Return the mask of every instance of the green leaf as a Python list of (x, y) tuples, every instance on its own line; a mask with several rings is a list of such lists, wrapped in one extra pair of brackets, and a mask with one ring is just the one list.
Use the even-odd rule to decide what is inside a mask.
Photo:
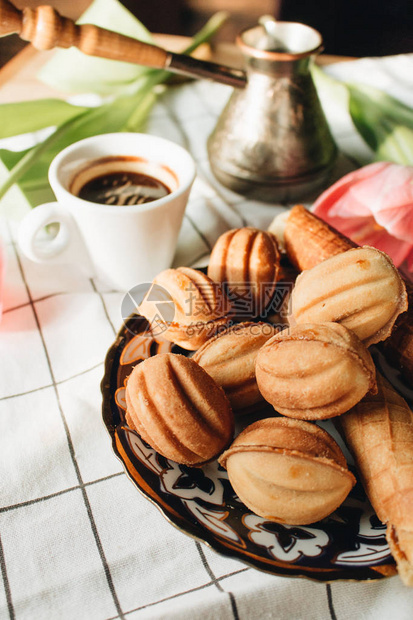
[(6, 167), (9, 172), (22, 158), (25, 154), (31, 151), (33, 147), (30, 148), (22, 151), (11, 151), (4, 149), (0, 149), (0, 159)]
[[(28, 213), (33, 205), (30, 201), (27, 200), (25, 195), (16, 183), (1, 201), (1, 212), (5, 217), (19, 221)], [(2, 162), (0, 160), (0, 184), (8, 175), (8, 171)], [(41, 202), (47, 202), (51, 199), (48, 194), (43, 192)]]
[[(22, 153), (16, 153), (4, 150), (0, 152), (0, 158), (10, 170), (9, 176), (0, 187), (0, 199), (15, 182), (19, 181), (23, 190), (27, 192), (39, 185), (44, 185), (47, 180), (48, 169), (53, 158), (63, 149), (67, 146), (82, 139), (96, 135), (121, 131), (125, 131), (128, 127), (130, 119), (134, 118), (134, 124), (143, 123), (147, 116), (149, 110), (147, 98), (152, 94), (151, 104), (153, 100), (152, 87), (161, 76), (153, 76), (135, 95), (121, 96), (115, 100), (98, 107), (89, 109), (76, 117), (65, 122), (50, 136), (40, 144)], [(145, 105), (144, 114), (138, 112), (143, 101)]]
[(413, 130), (413, 109), (386, 93), (378, 89), (366, 85), (349, 83), (347, 86), (351, 95), (361, 103), (365, 103), (370, 108), (369, 111), (373, 113), (376, 118), (383, 117), (388, 119), (399, 125), (405, 125), (409, 127)]
[(328, 75), (318, 67), (314, 66), (311, 70), (318, 92), (323, 103), (328, 105), (333, 101), (336, 105), (336, 114), (341, 112), (345, 114), (349, 112), (355, 128), (366, 143), (374, 152), (376, 160), (392, 161), (404, 165), (413, 165), (413, 109), (380, 90), (363, 84), (341, 82)]
[[(38, 76), (43, 82), (63, 92), (88, 93), (92, 92), (105, 95), (122, 91), (125, 85), (135, 80), (148, 69), (139, 65), (89, 56), (74, 48), (66, 50), (58, 50), (50, 61), (43, 67)], [(95, 0), (76, 23), (80, 24), (91, 23), (99, 26), (149, 43), (153, 42), (151, 34), (138, 19), (116, 0)]]
[[(33, 207), (48, 201), (53, 201), (54, 197), (47, 178), (43, 175), (44, 168), (43, 164), (38, 163), (29, 168), (24, 182), (19, 182), (19, 192), (24, 194), (27, 204)], [(18, 165), (21, 160), (30, 153), (34, 149), (28, 149), (24, 151), (16, 152), (8, 151), (3, 148), (0, 152), (0, 184), (3, 184), (5, 188), (12, 186), (10, 171), (16, 166), (15, 173), (21, 168)], [(12, 204), (11, 196), (16, 195), (15, 189), (18, 184), (14, 184), (10, 191), (3, 190), (6, 194), (1, 200), (1, 208), (9, 212), (8, 205)], [(16, 203), (17, 213), (20, 209)]]
[(182, 53), (186, 54), (190, 54), (202, 44), (210, 40), (213, 35), (218, 31), (229, 17), (229, 13), (226, 11), (219, 11), (214, 14), (211, 17), (198, 33), (196, 33), (191, 42), (185, 49)]
[(321, 68), (314, 63), (311, 63), (311, 74), (319, 96), (322, 102), (332, 102), (339, 108), (341, 107), (343, 110), (347, 110), (348, 106), (348, 90), (345, 83), (342, 82), (325, 73)]
[(130, 116), (123, 129), (124, 131), (135, 132), (144, 132), (147, 122), (149, 114), (156, 100), (157, 96), (155, 93), (151, 91), (145, 94), (142, 94), (139, 104)]
[(86, 108), (72, 105), (62, 100), (54, 99), (42, 99), (42, 100), (22, 102), (2, 105), (1, 110), (0, 139), (5, 138), (38, 130), (47, 127), (58, 125), (65, 121), (78, 115), (83, 112)]
[(355, 127), (365, 141), (375, 153), (375, 160), (391, 161), (405, 165), (413, 165), (413, 110), (399, 101), (380, 91), (363, 85), (348, 85), (350, 95), (349, 104), (349, 110)]

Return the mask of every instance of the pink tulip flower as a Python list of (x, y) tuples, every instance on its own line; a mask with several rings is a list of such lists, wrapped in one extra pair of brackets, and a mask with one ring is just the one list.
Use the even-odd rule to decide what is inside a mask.
[(313, 207), (313, 212), (342, 233), (360, 245), (369, 245), (386, 252), (397, 266), (404, 264), (409, 271), (413, 271), (413, 166), (406, 166), (385, 162), (379, 162), (368, 165), (346, 175), (319, 196)]

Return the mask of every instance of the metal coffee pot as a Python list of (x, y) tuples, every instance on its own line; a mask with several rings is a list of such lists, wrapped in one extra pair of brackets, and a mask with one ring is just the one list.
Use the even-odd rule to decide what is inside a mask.
[(195, 77), (209, 79), (234, 86), (234, 91), (208, 141), (208, 152), (212, 170), (218, 179), (226, 186), (237, 192), (266, 201), (283, 200), (295, 200), (323, 183), (336, 156), (336, 149), (317, 96), (309, 69), (310, 61), (322, 48), (322, 37), (315, 29), (299, 23), (277, 22), (271, 18), (263, 18), (258, 25), (238, 35), (237, 42), (246, 59), (246, 72), (167, 51), (159, 47), (89, 24), (75, 24), (48, 5), (20, 10), (7, 0), (0, 0), (0, 35), (16, 33), (39, 49), (75, 46), (87, 54), (159, 68)]
[(237, 37), (237, 43), (246, 59), (246, 87), (234, 90), (208, 142), (208, 151), (211, 168), (220, 182), (236, 192), (265, 201), (298, 199), (325, 183), (336, 156), (337, 151), (317, 95), (310, 71), (310, 62), (322, 48), (322, 37), (317, 31), (303, 24), (267, 20), (262, 24), (245, 31)]

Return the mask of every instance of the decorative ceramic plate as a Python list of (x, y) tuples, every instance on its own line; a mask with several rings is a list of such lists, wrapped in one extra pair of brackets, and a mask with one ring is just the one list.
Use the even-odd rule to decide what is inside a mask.
[[(170, 351), (189, 354), (166, 341), (148, 335), (146, 320), (138, 315), (128, 319), (108, 353), (102, 385), (104, 422), (112, 438), (114, 452), (123, 463), (127, 473), (139, 490), (156, 505), (170, 522), (185, 533), (206, 543), (222, 554), (234, 557), (255, 567), (278, 575), (303, 576), (320, 581), (343, 579), (361, 580), (378, 579), (395, 573), (395, 566), (385, 538), (386, 527), (379, 521), (367, 500), (361, 484), (357, 483), (342, 506), (327, 518), (310, 526), (297, 526), (281, 525), (257, 516), (248, 510), (236, 496), (228, 480), (226, 471), (215, 461), (201, 468), (196, 468), (180, 465), (162, 456), (143, 441), (125, 422), (125, 383), (134, 366), (147, 357)], [(348, 459), (350, 469), (357, 475), (350, 456), (331, 423), (327, 421), (323, 425), (340, 444)], [(251, 418), (242, 421), (244, 426), (252, 422)]]

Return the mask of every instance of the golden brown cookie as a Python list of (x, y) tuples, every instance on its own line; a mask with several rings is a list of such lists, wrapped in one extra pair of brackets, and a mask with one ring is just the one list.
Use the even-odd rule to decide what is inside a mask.
[(336, 255), (301, 273), (297, 278), (292, 295), (292, 312), (296, 323), (321, 323), (329, 321), (339, 322), (349, 329), (353, 330), (366, 346), (382, 341), (388, 337), (399, 314), (407, 309), (407, 300), (406, 287), (391, 260), (385, 253), (370, 247), (351, 249)]
[(229, 231), (220, 236), (212, 251), (208, 268), (208, 276), (216, 282), (225, 283), (237, 315), (243, 318), (261, 315), (270, 302), (274, 293), (279, 271), (280, 259), (280, 254), (275, 236), (270, 233), (250, 227), (246, 227)]
[(278, 412), (290, 417), (309, 420), (329, 418), (343, 414), (360, 401), (367, 392), (375, 389), (375, 367), (370, 353), (354, 333), (338, 323), (298, 325), (278, 333), (265, 344), (258, 353), (256, 364), (256, 376), (259, 389), (266, 400), (271, 403)]
[(229, 448), (219, 459), (220, 464), (226, 467), (231, 484), (241, 501), (256, 514), (274, 521), (294, 525), (302, 525), (315, 522), (331, 514), (344, 500), (355, 483), (355, 477), (348, 471), (345, 458), (340, 448), (328, 433), (317, 426), (307, 422), (283, 418), (268, 418), (254, 423), (245, 429), (234, 441)]
[(177, 269), (169, 269), (162, 272), (155, 277), (152, 283), (167, 291), (174, 306), (174, 317), (167, 322), (160, 312), (160, 305), (147, 298), (140, 304), (139, 311), (151, 324), (161, 323), (164, 328), (162, 335), (165, 339), (175, 343), (188, 350), (196, 350), (221, 328), (229, 324), (233, 315), (231, 305), (226, 294), (218, 283), (214, 282), (205, 274), (196, 269), (182, 267)]
[(127, 421), (151, 447), (164, 456), (179, 463), (190, 465), (199, 465), (213, 459), (227, 447), (234, 433), (234, 419), (230, 404), (222, 389), (214, 381), (196, 362), (181, 355), (168, 353), (156, 355), (143, 361), (134, 368), (126, 384)]
[(277, 333), (278, 329), (274, 326), (267, 323), (253, 323), (249, 322), (236, 325), (228, 329), (207, 341), (194, 355), (192, 359), (205, 369), (208, 373), (224, 390), (234, 411), (241, 414), (263, 405), (264, 400), (258, 389), (255, 376), (255, 362), (259, 349), (273, 336)]

